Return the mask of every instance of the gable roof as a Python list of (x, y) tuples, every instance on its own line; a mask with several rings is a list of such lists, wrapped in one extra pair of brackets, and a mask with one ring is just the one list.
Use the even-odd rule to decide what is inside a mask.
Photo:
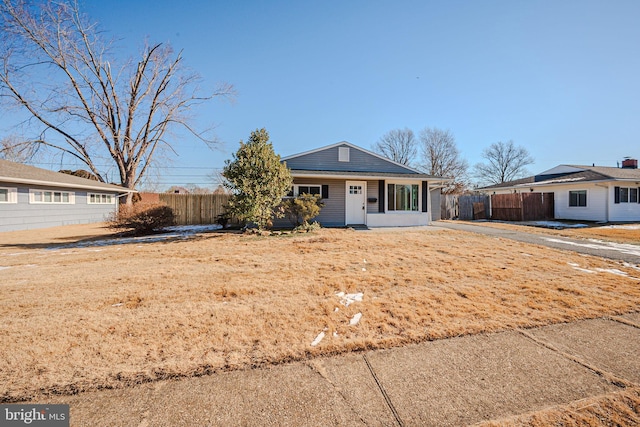
[(513, 188), (542, 186), (589, 182), (616, 181), (640, 181), (640, 169), (636, 169), (596, 166), (568, 165), (559, 165), (537, 175), (503, 183), (480, 188), (482, 190)]
[[(415, 169), (387, 158), (381, 155), (359, 147), (346, 141), (343, 141), (312, 150), (288, 156), (281, 159), (291, 170), (294, 176), (326, 175), (341, 176), (388, 176), (425, 179), (430, 178), (441, 178), (422, 173)], [(343, 162), (338, 161), (338, 150), (343, 147), (353, 149), (354, 153), (350, 155), (349, 161)]]
[(50, 186), (57, 187), (81, 189), (116, 192), (123, 193), (135, 192), (135, 190), (128, 189), (120, 186), (104, 183), (67, 174), (22, 164), (0, 159), (0, 182)]

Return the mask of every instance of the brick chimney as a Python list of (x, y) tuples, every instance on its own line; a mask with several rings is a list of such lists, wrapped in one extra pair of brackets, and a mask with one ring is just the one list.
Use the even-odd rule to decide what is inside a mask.
[(638, 167), (638, 159), (626, 158), (622, 161), (622, 168), (627, 169), (637, 169)]

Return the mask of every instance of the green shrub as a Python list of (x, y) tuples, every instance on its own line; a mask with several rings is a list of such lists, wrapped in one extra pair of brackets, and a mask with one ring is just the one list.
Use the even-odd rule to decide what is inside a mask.
[(115, 229), (124, 230), (128, 230), (137, 235), (151, 234), (170, 226), (175, 225), (175, 216), (173, 211), (170, 207), (163, 204), (142, 202), (131, 205), (121, 205), (118, 212), (109, 220), (109, 227)]
[(294, 227), (308, 226), (310, 220), (318, 216), (324, 204), (320, 199), (321, 199), (320, 195), (312, 195), (304, 193), (294, 198), (286, 199), (282, 204), (282, 208), (285, 214)]

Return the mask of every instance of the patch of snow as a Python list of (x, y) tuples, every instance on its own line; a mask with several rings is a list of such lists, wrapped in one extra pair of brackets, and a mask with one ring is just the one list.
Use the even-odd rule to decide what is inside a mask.
[(0, 266), (0, 270), (8, 269), (12, 267), (6, 266)]
[(349, 326), (354, 326), (358, 324), (360, 321), (362, 317), (362, 313), (359, 312), (352, 317), (349, 323), (351, 325)]
[(368, 271), (366, 269), (366, 268), (363, 267), (362, 270), (364, 272)]
[(187, 239), (196, 234), (201, 233), (215, 231), (223, 228), (216, 223), (211, 225), (199, 225), (179, 226), (167, 227), (164, 233), (146, 236), (113, 238), (76, 243), (48, 248), (53, 250), (73, 248), (100, 247), (135, 243), (152, 243), (172, 239)]
[(534, 221), (529, 223), (541, 227), (561, 229), (564, 228), (585, 228), (589, 226), (585, 224), (569, 224), (561, 222), (555, 221)]
[(336, 296), (340, 298), (340, 303), (344, 305), (344, 306), (348, 306), (353, 303), (356, 302), (361, 302), (363, 299), (363, 293), (347, 294), (343, 292), (338, 292), (340, 293), (336, 293)]
[(113, 306), (111, 307), (119, 307), (123, 305), (123, 303), (116, 303), (111, 305)]
[(638, 245), (624, 244), (604, 241), (593, 239), (589, 239), (589, 243), (581, 243), (568, 241), (560, 239), (546, 237), (543, 239), (552, 242), (564, 244), (572, 246), (577, 246), (600, 250), (607, 250), (616, 251), (640, 257), (640, 246)]
[(634, 264), (629, 263), (627, 262), (623, 262), (623, 266), (626, 267), (631, 268), (636, 270), (640, 270), (640, 267)]
[(609, 273), (636, 280), (640, 281), (640, 278), (638, 278), (631, 276), (627, 273), (623, 271), (616, 269), (610, 269), (596, 268), (596, 271)]
[(614, 229), (622, 229), (635, 230), (640, 229), (640, 224), (619, 224), (617, 225), (610, 225), (601, 227), (601, 228)]
[(317, 346), (322, 340), (325, 336), (325, 332), (320, 332), (317, 336), (313, 341), (311, 344), (311, 346)]
[(533, 255), (526, 253), (521, 253), (521, 255), (526, 257), (530, 257)]
[(337, 331), (334, 331), (333, 333), (333, 337), (336, 338), (338, 338), (339, 335), (338, 335)]

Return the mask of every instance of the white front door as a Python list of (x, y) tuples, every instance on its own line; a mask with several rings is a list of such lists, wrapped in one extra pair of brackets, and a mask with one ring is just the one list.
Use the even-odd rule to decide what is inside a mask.
[(346, 224), (366, 224), (366, 181), (346, 181)]

